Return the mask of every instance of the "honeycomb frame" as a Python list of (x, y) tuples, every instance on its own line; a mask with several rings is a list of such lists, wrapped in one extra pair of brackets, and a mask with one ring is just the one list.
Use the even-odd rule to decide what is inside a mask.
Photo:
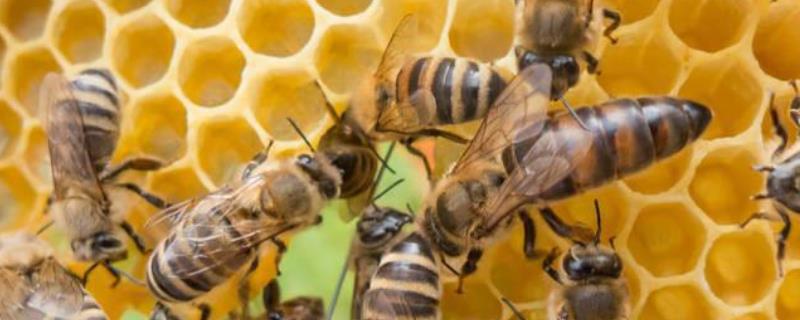
[[(220, 186), (273, 137), (276, 158), (288, 157), (306, 148), (283, 121), (286, 116), (296, 117), (305, 133), (315, 142), (331, 123), (321, 104), (324, 94), (342, 111), (360, 78), (370, 75), (395, 24), (405, 14), (415, 12), (420, 22), (418, 52), (476, 58), (513, 72), (513, 0), (489, 0), (479, 3), (469, 0), (214, 0), (200, 6), (185, 0), (10, 0), (0, 3), (0, 200), (0, 229), (36, 229), (48, 218), (42, 214), (51, 185), (45, 138), (36, 108), (38, 85), (47, 72), (73, 74), (86, 67), (108, 67), (118, 77), (124, 98), (122, 134), (114, 161), (142, 153), (170, 160), (170, 165), (156, 172), (123, 176), (175, 202)], [(800, 0), (736, 0), (607, 0), (602, 3), (621, 12), (624, 23), (617, 31), (618, 45), (602, 41), (594, 51), (601, 60), (599, 76), (584, 75), (567, 97), (574, 105), (594, 104), (614, 97), (664, 93), (694, 99), (710, 106), (716, 115), (702, 139), (675, 157), (624, 180), (556, 204), (553, 208), (569, 221), (593, 225), (591, 199), (598, 198), (604, 210), (604, 230), (615, 237), (631, 290), (632, 319), (792, 319), (800, 317), (800, 253), (800, 232), (789, 238), (784, 278), (777, 277), (774, 236), (776, 226), (760, 220), (741, 230), (737, 224), (754, 211), (771, 209), (768, 202), (752, 202), (748, 197), (764, 188), (764, 177), (748, 169), (755, 164), (768, 163), (775, 142), (765, 116), (770, 91), (783, 112), (793, 94), (784, 81), (800, 77), (800, 28), (790, 28), (792, 21), (800, 21)], [(538, 261), (524, 261), (519, 250), (520, 232), (488, 251), (476, 276), (468, 281), (465, 295), (455, 296), (453, 279), (447, 279), (443, 304), (444, 318), (512, 319), (511, 311), (494, 298), (507, 295), (531, 319), (544, 318), (548, 293), (556, 286), (542, 274)], [(145, 289), (126, 282), (112, 290), (109, 275), (101, 274), (88, 287), (112, 318), (142, 316), (153, 304)], [(351, 232), (327, 209), (326, 218), (334, 226), (305, 232), (293, 239), (293, 249), (308, 248), (326, 232)], [(302, 293), (329, 297), (335, 280), (326, 272), (326, 284), (295, 283), (304, 279), (295, 275), (281, 281), (290, 296), (309, 286), (316, 290)], [(139, 228), (156, 211), (145, 204), (123, 196), (126, 216)], [(88, 266), (70, 260), (59, 232), (46, 233), (71, 269), (80, 272)], [(537, 248), (567, 247), (535, 218), (541, 234)], [(225, 297), (230, 285), (207, 298), (217, 302), (215, 318), (237, 304)], [(132, 257), (120, 265), (141, 278), (144, 258), (131, 249)], [(300, 261), (315, 254), (290, 252), (284, 267), (307, 273)], [(402, 191), (417, 202), (427, 185), (417, 178)], [(263, 284), (275, 274), (272, 266), (264, 266), (252, 283)], [(397, 158), (414, 173), (421, 172), (417, 163), (404, 155)], [(344, 255), (348, 239), (338, 239), (336, 251)], [(797, 132), (784, 113), (782, 119), (793, 137)], [(267, 19), (277, 19), (275, 30), (264, 30)], [(144, 234), (149, 244), (159, 239), (155, 232)], [(437, 155), (448, 149), (446, 142), (437, 144)], [(343, 317), (348, 309), (343, 300), (337, 308)], [(439, 170), (449, 161), (440, 155), (437, 160)], [(322, 83), (323, 93), (312, 84), (317, 78)], [(270, 248), (263, 259), (272, 259)], [(227, 137), (238, 137), (232, 145)]]

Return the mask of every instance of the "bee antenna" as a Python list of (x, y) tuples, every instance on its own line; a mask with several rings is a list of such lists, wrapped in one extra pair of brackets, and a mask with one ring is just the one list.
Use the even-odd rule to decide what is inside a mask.
[(340, 293), (342, 289), (349, 265), (350, 255), (351, 248), (348, 248), (348, 252), (340, 272), (331, 301), (326, 317), (327, 320), (332, 320), (333, 316), (338, 300)]
[(521, 313), (514, 305), (510, 300), (505, 297), (501, 297), (501, 301), (509, 307), (517, 319), (521, 320), (525, 320), (525, 318)]
[(616, 237), (617, 236), (613, 236), (611, 237), (610, 237), (608, 241), (609, 241), (609, 245), (610, 245), (612, 249), (616, 251), (615, 243)]
[(370, 189), (370, 199), (373, 199), (373, 195), (378, 185), (382, 179), (384, 173), (387, 169), (391, 170), (386, 163), (393, 153), (394, 148), (396, 144), (394, 141), (389, 146), (383, 158), (380, 157), (375, 150), (371, 148), (371, 149), (382, 162), (382, 164), (376, 176)]
[(333, 118), (336, 124), (340, 124), (341, 122), (341, 118), (340, 116), (335, 109), (328, 99), (327, 96), (324, 91), (321, 84), (317, 79), (316, 81), (314, 81), (315, 86), (317, 87), (322, 94), (324, 102), (325, 107), (330, 116)]
[(602, 227), (599, 202), (596, 198), (594, 201), (595, 211), (596, 225), (596, 229), (595, 236), (593, 242), (595, 246), (599, 243), (601, 234), (602, 232)]
[(50, 221), (43, 226), (38, 229), (35, 235), (38, 236), (44, 232), (52, 226), (54, 222), (52, 221)]
[(411, 217), (415, 217), (415, 212), (411, 206), (411, 204), (407, 202), (406, 204), (406, 208), (409, 213)]
[(314, 148), (298, 126), (291, 117), (287, 117), (287, 119), (290, 124), (293, 128), (295, 130), (305, 143), (312, 153), (316, 152)]
[(373, 198), (372, 197), (372, 201), (373, 203), (386, 194), (390, 191), (395, 187), (403, 182), (404, 182), (405, 179), (401, 178), (394, 182), (389, 186)]

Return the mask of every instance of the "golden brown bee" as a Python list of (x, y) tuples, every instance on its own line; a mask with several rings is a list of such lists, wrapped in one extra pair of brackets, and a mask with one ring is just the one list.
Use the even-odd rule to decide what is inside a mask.
[[(774, 151), (772, 157), (773, 165), (760, 165), (753, 168), (758, 171), (767, 173), (767, 192), (753, 196), (754, 200), (770, 199), (783, 226), (777, 239), (777, 255), (779, 274), (783, 275), (782, 261), (785, 255), (785, 244), (791, 230), (791, 221), (787, 212), (800, 213), (800, 170), (800, 143), (796, 143), (786, 150), (786, 146), (788, 138), (786, 130), (780, 122), (777, 108), (774, 103), (774, 94), (770, 94), (770, 115), (772, 124), (779, 139), (779, 144)], [(792, 100), (789, 109), (791, 119), (795, 126), (800, 127), (800, 94), (795, 81), (790, 82), (795, 92), (795, 96)], [(754, 214), (741, 224), (742, 229), (753, 219), (775, 219), (769, 213), (759, 212)]]
[(106, 315), (100, 308), (95, 300), (83, 287), (79, 279), (59, 264), (53, 255), (50, 247), (33, 235), (25, 233), (16, 233), (0, 235), (0, 280), (4, 284), (0, 292), (0, 319), (71, 319), (94, 320), (108, 319)]
[(262, 298), (266, 311), (266, 317), (261, 319), (272, 320), (320, 320), (325, 319), (324, 308), (323, 302), (321, 298), (317, 297), (302, 296), (281, 302), (280, 293), (280, 288), (277, 281), (274, 278), (264, 289)]
[(413, 41), (414, 18), (407, 15), (397, 27), (385, 50), (380, 63), (372, 77), (365, 80), (354, 94), (350, 106), (343, 115), (342, 122), (353, 131), (366, 136), (368, 141), (400, 141), (414, 154), (422, 157), (430, 176), (430, 166), (420, 151), (410, 145), (419, 137), (434, 136), (446, 138), (463, 144), (467, 140), (452, 133), (435, 128), (441, 125), (461, 123), (481, 119), (506, 85), (506, 80), (499, 72), (490, 66), (472, 60), (460, 58), (412, 57), (405, 51)]
[[(597, 68), (598, 60), (588, 51), (599, 33), (598, 27), (600, 21), (595, 21), (595, 14), (596, 7), (593, 0), (516, 0), (523, 2), (517, 10), (517, 17), (518, 35), (520, 44), (515, 50), (520, 70), (533, 63), (544, 63), (550, 65), (554, 72), (551, 96), (555, 99), (559, 99), (571, 87), (577, 84), (581, 71), (577, 56), (586, 61), (588, 73), (595, 73)], [(610, 35), (619, 25), (621, 21), (620, 15), (616, 12), (603, 7), (603, 17), (613, 22), (603, 31), (603, 35), (611, 40), (612, 44), (618, 41)]]
[(41, 110), (47, 110), (46, 126), (54, 187), (49, 211), (56, 225), (66, 232), (74, 255), (79, 260), (100, 263), (119, 279), (119, 271), (111, 267), (110, 263), (127, 257), (127, 249), (118, 231), (117, 225), (130, 236), (140, 251), (145, 252), (145, 246), (128, 223), (112, 215), (110, 200), (106, 193), (106, 188), (122, 188), (136, 193), (155, 206), (163, 207), (165, 203), (161, 199), (140, 189), (137, 185), (130, 183), (114, 183), (115, 178), (121, 173), (129, 169), (140, 170), (153, 170), (161, 167), (161, 162), (147, 158), (131, 158), (114, 167), (106, 167), (107, 162), (116, 145), (119, 118), (116, 86), (111, 75), (105, 70), (90, 69), (81, 73), (71, 83), (58, 74), (50, 74), (45, 78), (40, 94)]
[(562, 268), (566, 276), (566, 281), (551, 264), (561, 255), (556, 246), (543, 261), (543, 269), (552, 279), (564, 287), (552, 293), (550, 298), (549, 319), (567, 320), (572, 319), (614, 320), (628, 319), (629, 308), (627, 283), (621, 277), (623, 266), (620, 258), (613, 249), (600, 245), (601, 221), (598, 203), (595, 199), (597, 229), (593, 240), (589, 243), (584, 243), (579, 240), (570, 239), (575, 243), (563, 257), (562, 262)]
[(240, 181), (204, 196), (175, 205), (166, 210), (155, 222), (171, 220), (174, 224), (168, 236), (160, 242), (148, 261), (147, 282), (151, 292), (161, 301), (174, 303), (191, 301), (209, 291), (225, 281), (249, 263), (250, 267), (246, 272), (239, 292), (241, 301), (248, 301), (247, 277), (257, 268), (259, 248), (262, 243), (269, 241), (276, 245), (279, 253), (277, 261), (286, 247), (278, 236), (286, 232), (299, 230), (321, 222), (320, 212), (325, 201), (337, 197), (342, 183), (340, 172), (324, 154), (302, 155), (290, 161), (266, 162), (266, 151), (257, 155), (244, 170)]

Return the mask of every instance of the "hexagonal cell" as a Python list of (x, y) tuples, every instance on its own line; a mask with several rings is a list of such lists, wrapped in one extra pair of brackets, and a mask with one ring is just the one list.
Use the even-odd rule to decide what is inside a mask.
[(150, 0), (103, 0), (107, 3), (118, 12), (122, 14), (138, 9), (144, 6), (150, 2)]
[(315, 27), (315, 22), (313, 13), (307, 2), (302, 0), (258, 0), (256, 1), (248, 1), (244, 3), (239, 14), (239, 31), (245, 41), (252, 50), (262, 54), (281, 57), (291, 56), (301, 50), (308, 41)]
[(629, 24), (645, 18), (652, 14), (659, 2), (658, 0), (608, 0), (603, 2), (604, 4), (608, 4), (609, 8), (619, 12), (623, 18), (622, 21), (623, 24)]
[(748, 14), (756, 14), (755, 6), (752, 0), (709, 0), (705, 1), (683, 0), (675, 0), (671, 5), (669, 17), (669, 25), (678, 37), (690, 47), (709, 52), (715, 52), (731, 45), (738, 41), (744, 33), (749, 22)]
[(228, 101), (235, 93), (241, 81), (241, 74), (245, 65), (245, 58), (232, 41), (223, 37), (212, 37), (203, 39), (189, 45), (183, 55), (178, 72), (179, 83), (185, 95), (194, 102), (202, 106), (218, 106)]
[(17, 38), (23, 41), (31, 40), (38, 37), (42, 34), (44, 27), (51, 5), (51, 0), (8, 0), (0, 3), (0, 22)]
[(105, 30), (105, 18), (102, 13), (93, 2), (86, 0), (80, 1), (72, 2), (59, 14), (55, 29), (56, 44), (59, 51), (72, 63), (79, 63), (88, 62), (96, 59), (101, 55), (104, 40)]
[(148, 184), (148, 189), (155, 194), (157, 194), (170, 203), (175, 203), (202, 195), (208, 191), (203, 185), (191, 167), (185, 167), (181, 168), (169, 168), (155, 172), (152, 174)]
[(657, 163), (639, 173), (625, 179), (624, 182), (633, 190), (646, 194), (656, 194), (667, 191), (671, 188), (688, 173), (687, 169), (692, 158), (692, 153), (693, 147), (689, 146), (677, 154), (663, 161)]
[(506, 55), (512, 44), (514, 33), (514, 5), (512, 1), (494, 0), (481, 1), (460, 0), (457, 4), (455, 15), (449, 33), (450, 44), (456, 54), (463, 56), (479, 59), (485, 62), (490, 62)]
[(143, 87), (161, 79), (169, 66), (175, 43), (175, 38), (171, 30), (158, 18), (152, 15), (146, 15), (129, 22), (120, 28), (117, 35), (113, 37), (112, 60), (116, 70), (128, 83), (135, 87)]
[(744, 315), (734, 318), (734, 320), (765, 320), (772, 319), (766, 315), (767, 314), (759, 313), (749, 313)]
[(669, 93), (674, 86), (681, 71), (685, 48), (669, 37), (665, 26), (654, 23), (650, 23), (649, 27), (640, 28), (633, 33), (619, 35), (619, 41), (616, 45), (608, 46), (600, 59), (599, 67), (601, 74), (597, 76), (599, 84), (612, 96), (631, 96), (665, 94)]
[[(567, 223), (580, 225), (592, 230), (596, 230), (594, 199), (599, 201), (603, 228), (601, 237), (604, 241), (619, 234), (621, 230), (626, 224), (627, 217), (632, 216), (628, 211), (628, 201), (619, 188), (613, 184), (608, 186), (586, 192), (576, 196), (571, 197), (568, 201), (560, 201), (550, 207)], [(542, 228), (546, 229), (550, 232), (546, 224), (541, 224)], [(536, 210), (531, 212), (536, 215)]]
[(696, 169), (695, 176), (689, 187), (689, 191), (696, 204), (712, 219), (719, 224), (738, 224), (742, 222), (758, 209), (757, 202), (750, 200), (751, 196), (761, 191), (763, 183), (763, 177), (758, 173), (750, 169), (756, 163), (756, 158), (745, 150), (737, 148), (725, 148), (708, 155)]
[(7, 105), (5, 101), (0, 100), (0, 158), (3, 158), (13, 151), (19, 139), (23, 118)]
[(677, 203), (668, 203), (647, 206), (637, 215), (628, 240), (628, 247), (638, 264), (644, 267), (655, 276), (663, 277), (681, 274), (692, 270), (696, 264), (706, 239), (706, 232), (703, 225), (697, 219), (684, 205)]
[[(241, 118), (228, 118), (226, 119), (217, 119), (199, 124), (197, 156), (201, 167), (217, 186), (233, 181), (235, 177), (252, 157), (264, 148), (254, 130)], [(231, 140), (230, 137), (238, 137)]]
[(323, 36), (315, 56), (315, 64), (322, 81), (329, 88), (338, 93), (343, 93), (351, 91), (364, 79), (375, 71), (383, 49), (378, 43), (371, 28), (359, 25), (336, 25), (329, 28)]
[(28, 168), (39, 180), (43, 185), (51, 185), (52, 180), (47, 137), (42, 127), (38, 127), (38, 126), (28, 131), (27, 141), (23, 156), (25, 160), (24, 162)]
[(706, 298), (698, 288), (690, 285), (680, 285), (661, 288), (652, 292), (648, 297), (642, 310), (639, 319), (650, 320), (667, 320), (690, 319), (715, 319), (715, 311), (709, 304)]
[(800, 20), (800, 3), (793, 1), (779, 1), (771, 4), (765, 16), (760, 19), (753, 42), (753, 48), (754, 54), (760, 65), (761, 69), (770, 75), (782, 79), (787, 80), (800, 78), (800, 59), (797, 58), (800, 54), (800, 29), (795, 27), (796, 21)]
[[(507, 239), (496, 245), (492, 246), (490, 257), (491, 264), (481, 264), (489, 267), (489, 280), (497, 289), (501, 295), (516, 303), (545, 300), (557, 285), (544, 273), (540, 259), (527, 259), (524, 255), (522, 250), (523, 232), (521, 224), (517, 223)], [(538, 232), (536, 242), (537, 249), (544, 253), (557, 245), (550, 235)], [(534, 215), (533, 217), (539, 228), (547, 227), (539, 217)]]
[(679, 91), (679, 96), (691, 99), (704, 104), (713, 110), (714, 117), (703, 135), (708, 139), (733, 136), (745, 130), (751, 125), (765, 94), (760, 81), (750, 68), (747, 62), (740, 60), (737, 55), (724, 55), (703, 63), (692, 70)]
[(38, 104), (40, 85), (45, 75), (51, 72), (61, 73), (61, 69), (51, 52), (44, 48), (37, 47), (21, 53), (11, 59), (10, 70), (11, 80), (9, 84), (9, 89), (15, 99), (25, 106), (30, 115), (36, 115), (39, 109)]
[(793, 270), (784, 277), (777, 294), (776, 305), (776, 314), (779, 319), (798, 319), (800, 316), (800, 270)]
[(384, 39), (388, 40), (394, 32), (401, 19), (409, 14), (413, 14), (416, 20), (416, 32), (413, 36), (414, 40), (412, 46), (411, 51), (420, 52), (428, 51), (434, 48), (439, 42), (447, 13), (448, 0), (394, 0), (390, 1), (383, 1), (383, 11), (381, 16), (377, 21), (381, 29)]
[(713, 293), (728, 304), (733, 305), (750, 305), (762, 299), (770, 290), (777, 275), (777, 269), (774, 250), (770, 244), (772, 235), (767, 235), (763, 233), (749, 230), (745, 230), (720, 236), (713, 244), (706, 258), (705, 277)]
[(481, 280), (476, 277), (466, 278), (464, 285), (464, 294), (456, 294), (457, 283), (446, 283), (443, 287), (441, 306), (442, 318), (447, 319), (496, 319), (500, 318), (502, 311), (501, 303), (491, 292), (488, 286)]
[(30, 181), (15, 167), (5, 167), (0, 169), (0, 201), (3, 205), (0, 208), (0, 229), (4, 230), (8, 230), (12, 228), (20, 227), (20, 223), (27, 220), (34, 213), (30, 211), (34, 208), (37, 196), (36, 191)]
[(372, 2), (372, 0), (317, 0), (317, 3), (327, 10), (335, 14), (343, 16), (353, 15), (361, 12), (367, 9)]
[(230, 3), (230, 0), (197, 1), (183, 0), (166, 0), (165, 5), (170, 14), (185, 25), (195, 28), (201, 28), (213, 26), (220, 22), (227, 15)]
[(306, 134), (310, 131), (317, 128), (326, 117), (324, 93), (315, 84), (314, 79), (304, 71), (285, 71), (281, 72), (272, 72), (260, 81), (255, 94), (255, 103), (251, 107), (256, 118), (262, 127), (266, 129), (275, 140), (296, 140), (301, 139), (290, 125), (286, 118), (290, 117), (298, 124), (302, 132)]
[(185, 139), (187, 128), (186, 112), (181, 102), (169, 93), (160, 93), (155, 95), (143, 97), (132, 106), (131, 123), (127, 132), (130, 136), (125, 140), (129, 140), (135, 145), (134, 149), (140, 153), (155, 156), (169, 163), (182, 157), (187, 149)]

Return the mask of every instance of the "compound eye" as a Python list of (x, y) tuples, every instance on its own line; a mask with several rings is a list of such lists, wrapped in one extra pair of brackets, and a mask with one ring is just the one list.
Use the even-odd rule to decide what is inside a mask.
[(100, 235), (97, 239), (95, 243), (96, 246), (100, 248), (109, 249), (117, 248), (122, 246), (122, 244), (119, 240), (112, 236), (104, 234), (105, 235)]

